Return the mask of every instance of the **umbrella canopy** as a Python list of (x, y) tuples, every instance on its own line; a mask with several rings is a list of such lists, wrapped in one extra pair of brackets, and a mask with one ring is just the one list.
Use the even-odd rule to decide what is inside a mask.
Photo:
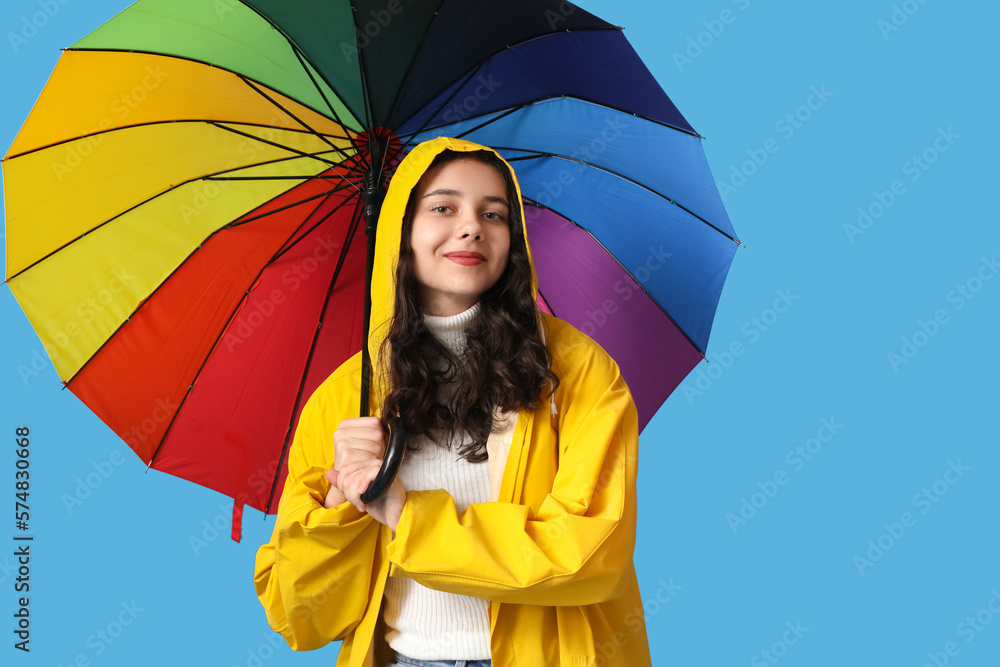
[(620, 363), (644, 424), (704, 354), (721, 289), (738, 242), (718, 194), (697, 134), (662, 91), (618, 28), (564, 1), (510, 0), (500, 3), (429, 0), (390, 1), (140, 0), (65, 52), (5, 160), (8, 282), (66, 384), (152, 467), (203, 484), (268, 513), (275, 511), (284, 475), (283, 459), (305, 397), (362, 345), (365, 247), (362, 210), (410, 146), (433, 136), (459, 136), (497, 149), (515, 166), (526, 199), (529, 237), (539, 276), (541, 306), (592, 336)]

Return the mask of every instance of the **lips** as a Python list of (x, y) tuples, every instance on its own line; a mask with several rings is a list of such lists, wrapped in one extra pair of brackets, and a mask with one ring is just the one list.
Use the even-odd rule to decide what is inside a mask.
[(482, 263), (486, 261), (485, 256), (477, 252), (456, 251), (458, 252), (445, 253), (445, 258), (446, 257), (453, 262), (465, 266), (474, 266)]

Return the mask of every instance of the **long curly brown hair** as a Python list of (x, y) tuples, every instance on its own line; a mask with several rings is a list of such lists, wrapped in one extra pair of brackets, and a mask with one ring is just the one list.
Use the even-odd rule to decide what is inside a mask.
[[(473, 464), (487, 460), (486, 442), (494, 426), (494, 411), (533, 411), (539, 407), (546, 383), (553, 392), (559, 381), (551, 369), (551, 356), (540, 336), (538, 309), (531, 290), (532, 271), (523, 231), (520, 202), (511, 172), (505, 163), (490, 151), (458, 152), (445, 150), (435, 158), (427, 171), (456, 159), (475, 159), (495, 168), (504, 180), (511, 209), (508, 218), (511, 241), (507, 266), (496, 284), (480, 297), (478, 314), (466, 332), (466, 347), (461, 358), (450, 352), (424, 325), (414, 268), (415, 260), (410, 240), (417, 193), (423, 180), (412, 190), (404, 215), (397, 268), (394, 312), (381, 348), (384, 376), (388, 379), (390, 391), (383, 402), (381, 416), (384, 427), (398, 413), (409, 434), (424, 434), (439, 446), (448, 447), (458, 433), (466, 432), (472, 441), (459, 447), (458, 455)], [(442, 401), (439, 394), (448, 383), (453, 383), (452, 400)]]

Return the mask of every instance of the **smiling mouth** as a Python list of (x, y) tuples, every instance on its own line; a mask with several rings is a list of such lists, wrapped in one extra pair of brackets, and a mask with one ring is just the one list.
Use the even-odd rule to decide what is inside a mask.
[(445, 255), (450, 261), (465, 266), (472, 266), (480, 264), (486, 261), (486, 258), (482, 254), (474, 252), (452, 252)]

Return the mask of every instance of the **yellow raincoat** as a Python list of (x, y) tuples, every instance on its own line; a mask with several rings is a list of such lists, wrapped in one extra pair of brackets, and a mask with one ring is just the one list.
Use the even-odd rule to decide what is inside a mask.
[[(493, 667), (522, 666), (538, 667), (641, 666), (650, 664), (643, 612), (632, 560), (636, 529), (637, 416), (634, 402), (617, 366), (596, 343), (565, 322), (542, 314), (546, 343), (554, 355), (553, 370), (560, 379), (552, 408), (548, 400), (534, 413), (521, 412), (503, 433), (494, 433), (488, 446), (494, 502), (473, 504), (460, 514), (446, 490), (409, 491), (396, 533), (347, 503), (328, 509), (322, 505), (330, 486), (324, 473), (334, 465), (333, 433), (341, 420), (359, 415), (360, 353), (345, 363), (319, 387), (304, 407), (288, 457), (288, 473), (271, 541), (259, 549), (255, 565), (255, 586), (269, 623), (296, 650), (316, 649), (334, 640), (343, 640), (337, 666), (382, 667), (391, 657), (380, 612), (387, 575), (406, 576), (432, 589), (488, 599)], [(377, 333), (392, 314), (394, 261), (399, 249), (401, 220), (410, 192), (438, 152), (481, 150), (481, 146), (453, 139), (440, 139), (417, 146), (400, 166), (390, 186), (379, 221), (373, 287), (372, 331)], [(377, 370), (378, 342), (373, 333), (368, 343)], [(372, 414), (378, 414), (377, 397), (372, 394)]]

